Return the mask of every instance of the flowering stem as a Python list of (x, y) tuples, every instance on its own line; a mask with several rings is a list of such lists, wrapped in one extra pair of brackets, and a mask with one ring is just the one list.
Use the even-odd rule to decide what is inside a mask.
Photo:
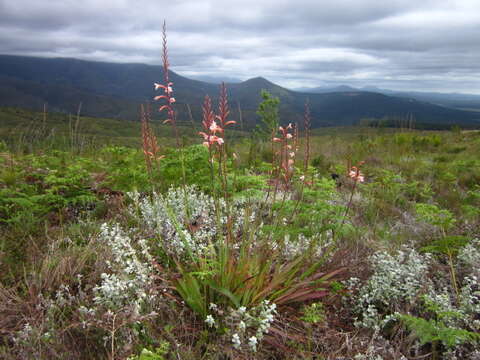
[(340, 228), (342, 228), (345, 222), (350, 208), (352, 203), (354, 194), (358, 180), (354, 179), (354, 182), (350, 196), (349, 201), (345, 210)]

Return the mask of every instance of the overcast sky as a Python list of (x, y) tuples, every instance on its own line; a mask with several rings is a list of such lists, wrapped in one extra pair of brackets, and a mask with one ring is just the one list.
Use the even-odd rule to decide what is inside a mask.
[(246, 79), (260, 75), (278, 84), (290, 88), (345, 84), (356, 86), (373, 86), (402, 90), (430, 90), (442, 92), (463, 92), (480, 94), (480, 0), (288, 0), (149, 0), (0, 0), (0, 53), (9, 54), (56, 57), (68, 57), (111, 62), (136, 62), (152, 64), (160, 64), (162, 19), (167, 19), (169, 53), (172, 69), (182, 75), (195, 78)]

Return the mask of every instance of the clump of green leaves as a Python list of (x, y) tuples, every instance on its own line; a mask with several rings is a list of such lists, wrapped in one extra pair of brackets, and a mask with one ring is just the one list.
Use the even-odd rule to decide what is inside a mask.
[(314, 324), (322, 322), (324, 322), (326, 317), (324, 305), (320, 302), (316, 302), (306, 306), (304, 306), (302, 311), (303, 315), (300, 319), (305, 322)]
[(427, 223), (434, 226), (438, 227), (445, 233), (453, 227), (456, 221), (455, 217), (450, 211), (445, 209), (441, 209), (437, 206), (433, 204), (417, 203), (415, 206), (416, 212), (420, 221)]
[(422, 345), (429, 343), (434, 343), (439, 342), (448, 348), (451, 348), (464, 343), (476, 343), (480, 341), (480, 334), (457, 328), (447, 326), (443, 323), (432, 319), (428, 320), (410, 315), (403, 314), (397, 316), (411, 332), (412, 331), (419, 340)]
[(165, 356), (167, 355), (170, 350), (170, 345), (167, 341), (162, 341), (159, 346), (152, 350), (145, 348), (143, 348), (140, 354), (136, 357), (131, 357), (127, 359), (129, 360), (165, 360)]

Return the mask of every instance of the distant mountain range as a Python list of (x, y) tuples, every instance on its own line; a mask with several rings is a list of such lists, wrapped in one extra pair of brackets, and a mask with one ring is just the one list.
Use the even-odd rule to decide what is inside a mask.
[[(0, 106), (15, 106), (41, 110), (46, 102), (50, 111), (76, 113), (81, 102), (81, 114), (91, 116), (138, 120), (139, 103), (151, 102), (155, 94), (152, 83), (161, 81), (163, 72), (162, 67), (140, 64), (124, 64), (87, 61), (63, 58), (41, 58), (0, 55)], [(227, 84), (232, 119), (242, 119), (240, 127), (250, 128), (259, 120), (255, 112), (261, 100), (260, 92), (263, 88), (281, 99), (280, 114), (282, 122), (302, 122), (304, 105), (308, 98), (311, 110), (313, 127), (353, 125), (366, 118), (375, 119), (403, 119), (413, 116), (416, 124), (430, 127), (458, 125), (474, 127), (480, 127), (480, 113), (450, 108), (444, 103), (440, 106), (412, 96), (382, 93), (343, 87), (324, 91), (309, 89), (310, 93), (289, 90), (272, 83), (260, 76), (238, 83)], [(201, 105), (206, 94), (210, 95), (215, 102), (219, 89), (216, 84), (189, 79), (171, 71), (170, 78), (173, 83), (180, 121), (190, 121), (191, 116), (197, 122), (201, 120)], [(155, 112), (158, 119), (163, 116)]]
[(310, 88), (301, 88), (295, 89), (295, 91), (319, 94), (333, 92), (344, 92), (361, 91), (381, 93), (381, 94), (398, 97), (411, 98), (421, 101), (427, 102), (446, 107), (463, 110), (467, 110), (480, 111), (480, 95), (471, 94), (453, 93), (422, 92), (416, 91), (400, 91), (384, 89), (372, 86), (356, 88), (346, 85), (338, 85), (340, 86), (329, 87), (329, 86)]

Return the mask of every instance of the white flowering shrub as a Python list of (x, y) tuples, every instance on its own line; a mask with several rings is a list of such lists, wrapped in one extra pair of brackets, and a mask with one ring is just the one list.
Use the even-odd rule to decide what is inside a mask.
[(231, 344), (234, 349), (253, 352), (256, 352), (259, 345), (265, 334), (268, 333), (274, 319), (276, 312), (276, 304), (272, 303), (265, 299), (260, 305), (248, 309), (243, 306), (236, 309), (231, 309), (226, 312), (222, 310), (215, 304), (210, 304), (210, 308), (211, 314), (208, 315), (205, 322), (209, 328), (219, 328), (226, 329), (226, 342)]
[[(244, 222), (246, 203), (251, 208), (253, 204), (242, 198), (233, 200), (232, 208), (227, 211), (227, 206), (222, 198), (218, 200), (218, 214), (214, 198), (200, 191), (194, 186), (187, 186), (183, 188), (170, 188), (164, 195), (154, 193), (151, 198), (140, 198), (139, 193), (128, 193), (134, 204), (130, 208), (130, 213), (136, 217), (138, 221), (150, 231), (160, 236), (165, 250), (171, 256), (182, 257), (188, 252), (194, 255), (199, 256), (206, 253), (216, 238), (221, 227), (227, 223), (227, 213), (231, 214), (233, 222), (232, 227), (234, 232), (239, 232)], [(254, 207), (250, 209), (249, 220), (254, 221), (257, 215)]]
[(112, 225), (102, 224), (99, 240), (105, 244), (111, 252), (111, 259), (105, 261), (110, 272), (101, 274), (101, 280), (100, 284), (94, 287), (94, 303), (105, 307), (112, 310), (116, 310), (128, 306), (133, 308), (135, 313), (139, 313), (141, 308), (146, 302), (151, 301), (154, 296), (151, 290), (152, 286), (152, 277), (154, 270), (152, 263), (152, 258), (149, 252), (149, 248), (145, 240), (137, 240), (138, 248), (134, 247), (132, 238), (116, 224)]
[(282, 244), (274, 244), (273, 248), (280, 247), (282, 257), (286, 259), (291, 260), (299, 256), (303, 255), (307, 252), (313, 256), (311, 257), (321, 257), (330, 247), (334, 245), (333, 240), (331, 236), (329, 238), (330, 233), (325, 233), (324, 239), (320, 237), (308, 237), (301, 233), (297, 237), (293, 237), (289, 234), (285, 234), (283, 240)]
[(480, 277), (480, 239), (474, 239), (460, 250), (457, 257), (460, 265), (464, 268), (464, 271), (473, 275)]
[(472, 242), (459, 251), (457, 266), (461, 266), (466, 274), (459, 282), (460, 291), (457, 295), (448, 281), (449, 273), (437, 273), (435, 279), (428, 279), (429, 265), (434, 262), (430, 254), (421, 255), (413, 250), (404, 249), (393, 256), (386, 253), (377, 253), (370, 258), (373, 274), (362, 287), (358, 278), (349, 279), (349, 288), (356, 291), (352, 300), (353, 310), (357, 317), (355, 322), (356, 326), (372, 329), (378, 335), (390, 321), (400, 322), (417, 337), (418, 346), (433, 342), (441, 342), (444, 346), (446, 359), (471, 358), (473, 349), (480, 340), (480, 284), (476, 264), (480, 258), (476, 243)]
[(472, 331), (480, 332), (480, 277), (475, 275), (466, 276), (463, 280), (463, 285), (460, 291), (459, 300), (459, 309), (461, 313), (465, 315), (464, 320), (464, 324), (469, 327)]
[(383, 315), (393, 313), (401, 310), (415, 302), (418, 296), (430, 283), (428, 276), (428, 269), (431, 258), (428, 254), (422, 255), (410, 248), (403, 248), (394, 255), (384, 252), (379, 252), (372, 255), (370, 261), (373, 274), (362, 287), (358, 278), (351, 278), (347, 283), (349, 289), (356, 292), (352, 300), (353, 312), (357, 315), (354, 325), (378, 330), (381, 326)]
[(82, 282), (82, 275), (77, 274), (76, 279), (69, 285), (61, 284), (56, 290), (46, 294), (38, 293), (34, 299), (35, 306), (28, 312), (21, 314), (23, 322), (21, 329), (10, 336), (9, 339), (15, 346), (15, 352), (20, 359), (31, 358), (39, 359), (50, 358), (57, 348), (62, 346), (65, 339), (65, 325), (77, 319), (75, 311), (80, 305), (88, 301), (88, 294), (84, 290), (84, 285)]

